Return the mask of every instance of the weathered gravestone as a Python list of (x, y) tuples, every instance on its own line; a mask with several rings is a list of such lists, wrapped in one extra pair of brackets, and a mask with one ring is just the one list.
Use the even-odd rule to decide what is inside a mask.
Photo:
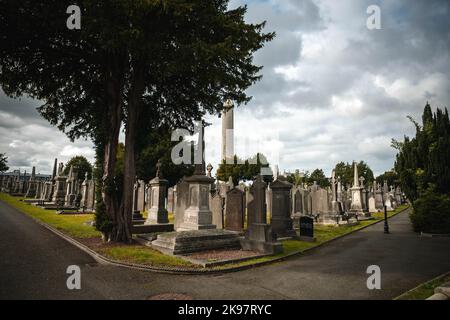
[(282, 244), (276, 241), (276, 235), (272, 234), (272, 229), (270, 225), (266, 224), (267, 219), (266, 212), (266, 205), (265, 196), (266, 184), (262, 181), (262, 177), (258, 176), (254, 182), (250, 189), (248, 207), (247, 206), (248, 214), (248, 228), (245, 234), (245, 239), (240, 240), (243, 250), (252, 251), (257, 251), (263, 253), (275, 254), (276, 253), (282, 252), (283, 248)]
[(302, 196), (301, 192), (299, 188), (296, 188), (293, 197), (293, 213), (296, 214), (302, 214), (303, 210), (303, 205)]
[(300, 238), (300, 240), (305, 241), (311, 242), (316, 240), (314, 237), (314, 219), (310, 217), (306, 216), (303, 216), (299, 218)]
[(175, 196), (175, 205), (174, 220), (174, 224), (175, 230), (179, 230), (178, 229), (183, 222), (184, 218), (184, 213), (188, 205), (188, 201), (189, 183), (184, 180), (184, 178), (176, 185)]
[(217, 226), (215, 227), (218, 229), (223, 229), (224, 225), (224, 199), (220, 194), (219, 190), (215, 190), (217, 191), (211, 196), (211, 202), (210, 200), (211, 205), (212, 217), (212, 223)]
[(33, 198), (36, 196), (37, 190), (37, 186), (38, 182), (36, 180), (36, 170), (34, 166), (32, 168), (32, 172), (31, 176), (29, 180), (28, 187), (27, 191), (25, 195), (25, 198)]
[(227, 192), (225, 207), (226, 212), (225, 217), (225, 229), (233, 231), (242, 232), (244, 228), (244, 192), (238, 188), (234, 188)]
[(175, 188), (172, 187), (168, 188), (167, 203), (167, 210), (169, 213), (173, 213), (174, 211), (174, 207), (175, 207), (174, 203), (175, 199), (174, 194), (174, 189)]
[(368, 202), (369, 206), (369, 212), (373, 213), (378, 212), (378, 211), (375, 204), (377, 203), (375, 203), (375, 199), (374, 197), (370, 197)]

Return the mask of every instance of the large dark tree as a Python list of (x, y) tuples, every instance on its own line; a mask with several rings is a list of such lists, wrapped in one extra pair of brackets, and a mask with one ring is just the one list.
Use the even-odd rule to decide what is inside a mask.
[(309, 185), (313, 184), (315, 181), (320, 187), (325, 188), (331, 185), (329, 180), (324, 173), (325, 172), (321, 169), (316, 169), (310, 174), (306, 177), (306, 180)]
[[(249, 158), (244, 161), (235, 155), (234, 158), (233, 163), (226, 163), (224, 159), (218, 168), (216, 174), (217, 178), (222, 181), (228, 181), (231, 176), (234, 184), (237, 185), (241, 180), (246, 181), (254, 180), (256, 176), (261, 174), (261, 168), (269, 168), (269, 164), (266, 158), (263, 154), (258, 153), (254, 156)], [(263, 175), (263, 178), (266, 183), (269, 183), (273, 181), (273, 175)]]
[(434, 114), (432, 111), (431, 106), (427, 103), (424, 109), (421, 125), (410, 117), (416, 128), (416, 134), (414, 138), (405, 137), (403, 142), (393, 141), (393, 145), (398, 151), (395, 164), (395, 170), (398, 174), (402, 188), (408, 198), (413, 201), (420, 197), (427, 192), (436, 192), (442, 194), (450, 194), (450, 122), (447, 109), (442, 110), (438, 108)]
[[(0, 15), (2, 47), (0, 53), (0, 82), (5, 92), (12, 97), (28, 94), (45, 102), (40, 111), (44, 117), (64, 131), (73, 139), (83, 136), (90, 136), (97, 147), (97, 164), (101, 166), (102, 202), (101, 206), (111, 221), (108, 237), (115, 241), (129, 241), (131, 237), (132, 188), (136, 173), (136, 141), (140, 139), (138, 131), (150, 121), (174, 127), (192, 128), (192, 122), (199, 119), (206, 113), (218, 113), (224, 100), (229, 97), (238, 104), (247, 103), (250, 99), (244, 91), (259, 78), (260, 67), (253, 64), (253, 53), (274, 36), (262, 32), (264, 24), (247, 24), (244, 20), (246, 6), (227, 11), (228, 0), (172, 0), (150, 1), (141, 0), (103, 1), (85, 0), (76, 2), (82, 9), (82, 30), (67, 30), (65, 10), (73, 1), (50, 0), (38, 2), (6, 0), (1, 2)], [(123, 122), (125, 126), (125, 142), (123, 178), (115, 176), (119, 130)]]
[(77, 178), (81, 181), (85, 180), (85, 176), (86, 172), (88, 175), (88, 179), (91, 179), (92, 175), (92, 166), (87, 159), (83, 156), (76, 156), (74, 157), (73, 157), (65, 164), (64, 173), (66, 176), (69, 172), (71, 167), (73, 166), (77, 173)]
[(171, 157), (171, 150), (179, 141), (171, 141), (171, 131), (169, 127), (165, 126), (160, 126), (151, 131), (143, 132), (143, 139), (138, 140), (137, 148), (136, 169), (137, 177), (146, 181), (148, 181), (156, 176), (156, 164), (161, 160), (161, 168), (164, 178), (169, 181), (169, 186), (173, 186), (184, 176), (189, 176), (193, 174), (194, 166), (187, 164), (181, 164), (177, 165), (172, 162)]

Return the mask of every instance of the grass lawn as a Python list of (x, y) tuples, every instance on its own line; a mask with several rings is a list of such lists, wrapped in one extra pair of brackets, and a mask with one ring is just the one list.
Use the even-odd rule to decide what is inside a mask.
[(91, 226), (84, 224), (94, 219), (93, 214), (73, 215), (60, 215), (56, 214), (56, 210), (46, 210), (21, 201), (24, 198), (14, 197), (4, 193), (0, 193), (0, 200), (5, 202), (18, 209), (28, 215), (57, 229), (73, 237), (80, 238), (100, 237), (102, 235)]
[(425, 283), (399, 296), (394, 300), (424, 300), (433, 295), (434, 293), (434, 289), (445, 283), (450, 282), (450, 274), (446, 274), (448, 275), (440, 276)]
[(60, 215), (56, 214), (56, 210), (46, 210), (21, 201), (24, 198), (14, 197), (4, 193), (0, 193), (0, 200), (5, 202), (18, 209), (22, 212), (34, 218), (51, 226), (81, 242), (97, 252), (115, 260), (156, 266), (189, 267), (195, 268), (196, 266), (181, 259), (165, 255), (157, 251), (145, 246), (133, 244), (129, 245), (117, 245), (103, 244), (100, 239), (101, 235), (95, 228), (85, 223), (94, 219), (94, 214), (72, 215)]
[[(114, 260), (126, 262), (156, 266), (182, 267), (185, 268), (200, 268), (198, 266), (179, 258), (165, 255), (148, 247), (136, 244), (105, 244), (100, 241), (101, 233), (97, 231), (93, 227), (85, 223), (94, 219), (93, 214), (75, 215), (57, 215), (55, 210), (47, 210), (22, 202), (23, 198), (14, 197), (0, 192), (0, 200), (9, 204), (30, 216), (53, 227), (78, 240), (97, 252)], [(379, 221), (383, 219), (383, 213), (373, 214), (375, 220), (361, 222), (358, 226), (341, 226), (341, 227), (317, 225), (314, 226), (317, 241), (313, 243), (296, 240), (282, 240), (284, 252), (276, 255), (248, 260), (240, 263), (228, 264), (216, 267), (216, 269), (224, 269), (232, 267), (250, 265), (256, 263), (265, 262), (281, 258), (294, 253), (299, 253), (305, 250), (323, 243), (330, 240)], [(408, 207), (404, 205), (399, 207), (395, 211), (387, 213), (391, 216)], [(169, 214), (169, 220), (173, 223), (173, 214)]]

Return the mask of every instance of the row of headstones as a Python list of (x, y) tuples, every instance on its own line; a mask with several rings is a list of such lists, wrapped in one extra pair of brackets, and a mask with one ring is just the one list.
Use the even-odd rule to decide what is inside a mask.
[(63, 176), (63, 165), (61, 162), (56, 172), (56, 160), (52, 178), (40, 179), (36, 177), (34, 166), (31, 175), (28, 179), (26, 173), (21, 177), (20, 172), (15, 176), (1, 176), (1, 181), (0, 183), (2, 192), (6, 192), (18, 196), (23, 196), (29, 200), (36, 200), (36, 203), (40, 203), (44, 206), (55, 206), (61, 208), (67, 207), (74, 208), (82, 208), (87, 211), (93, 211), (95, 206), (95, 184), (93, 180), (88, 178), (87, 172), (84, 181), (80, 182), (77, 178), (77, 174), (75, 169), (71, 166), (68, 176)]
[[(325, 216), (329, 214), (334, 214), (350, 212), (352, 205), (352, 195), (351, 188), (344, 189), (340, 187), (337, 190), (336, 201), (338, 204), (337, 209), (333, 208), (333, 196), (331, 188), (323, 189), (315, 183), (311, 187), (301, 186), (292, 188), (292, 214), (309, 215), (314, 215)], [(390, 192), (387, 192), (387, 184), (383, 190), (380, 184), (367, 190), (363, 184), (361, 184), (362, 204), (363, 211), (372, 212), (377, 212), (383, 210), (385, 202), (388, 210), (393, 210), (399, 205), (405, 202), (405, 198), (401, 191), (400, 187), (394, 188), (392, 186)]]
[[(212, 224), (219, 229), (224, 229), (232, 231), (242, 232), (250, 227), (254, 223), (267, 223), (267, 210), (269, 207), (270, 215), (270, 222), (273, 232), (279, 237), (288, 237), (295, 236), (291, 215), (290, 196), (292, 185), (283, 179), (283, 176), (278, 179), (270, 184), (270, 192), (267, 192), (267, 185), (259, 178), (255, 180), (250, 188), (244, 187), (242, 185), (234, 187), (231, 182), (224, 184), (213, 185), (210, 196), (210, 209), (212, 213)], [(179, 229), (184, 220), (184, 213), (187, 208), (189, 201), (189, 183), (182, 179), (173, 189), (174, 225), (175, 230)], [(270, 206), (266, 205), (270, 202)]]
[(45, 202), (48, 202), (47, 205), (54, 205), (58, 207), (65, 208), (81, 209), (85, 211), (91, 212), (95, 210), (95, 181), (92, 179), (88, 179), (88, 173), (85, 174), (85, 178), (83, 181), (79, 181), (75, 167), (71, 167), (67, 176), (63, 175), (63, 164), (60, 162), (56, 176), (52, 179), (52, 183), (47, 185), (45, 190), (40, 199)]

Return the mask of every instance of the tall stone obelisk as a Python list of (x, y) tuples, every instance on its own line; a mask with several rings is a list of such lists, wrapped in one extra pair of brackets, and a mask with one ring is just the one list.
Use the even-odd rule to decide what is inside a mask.
[(360, 185), (360, 181), (359, 181), (357, 164), (354, 160), (353, 164), (354, 170), (354, 178), (353, 187), (350, 189), (351, 193), (351, 207), (350, 212), (351, 212), (359, 216), (364, 216), (365, 214), (363, 209), (362, 196), (362, 188)]
[(223, 160), (234, 161), (234, 106), (231, 100), (229, 99), (224, 103), (221, 116), (222, 118), (222, 155), (221, 159)]

